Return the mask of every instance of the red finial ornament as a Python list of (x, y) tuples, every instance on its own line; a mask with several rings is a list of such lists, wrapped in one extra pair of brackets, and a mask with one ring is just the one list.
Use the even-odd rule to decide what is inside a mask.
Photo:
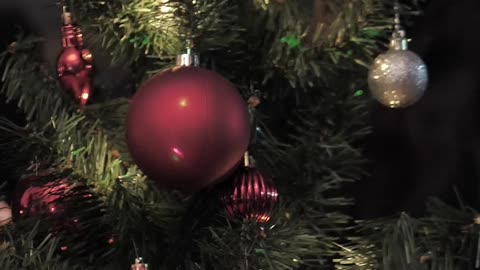
[(57, 67), (58, 77), (64, 90), (71, 92), (78, 101), (81, 107), (85, 106), (89, 98), (91, 93), (93, 69), (93, 57), (89, 49), (84, 48), (83, 35), (80, 28), (72, 24), (71, 14), (66, 11), (66, 6), (63, 9), (63, 26), (61, 27), (62, 39), (62, 50), (57, 61)]
[(271, 218), (272, 212), (278, 201), (278, 193), (276, 188), (272, 179), (266, 177), (256, 168), (251, 166), (248, 151), (245, 155), (245, 165), (237, 174), (234, 178), (232, 183), (228, 185), (222, 198), (228, 216), (232, 218), (239, 217), (246, 219), (255, 221), (259, 223), (263, 223), (268, 222)]

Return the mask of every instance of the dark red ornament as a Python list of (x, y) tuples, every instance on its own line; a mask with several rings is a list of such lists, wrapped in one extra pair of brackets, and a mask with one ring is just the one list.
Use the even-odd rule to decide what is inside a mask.
[(64, 20), (64, 24), (61, 28), (62, 38), (62, 50), (57, 60), (57, 68), (58, 76), (63, 88), (67, 91), (72, 92), (74, 96), (78, 101), (82, 108), (87, 102), (91, 93), (93, 70), (93, 58), (91, 53), (88, 49), (84, 48), (83, 35), (80, 28), (77, 26), (72, 25), (70, 14), (64, 10), (63, 16)]
[(37, 181), (38, 177), (33, 176), (21, 180), (17, 188), (16, 204), (14, 206), (14, 217), (18, 218), (27, 217), (33, 217), (43, 215), (53, 216), (62, 214), (64, 210), (61, 204), (57, 203), (61, 196), (68, 192), (69, 186), (64, 179), (57, 179), (51, 182)]
[(229, 217), (234, 218), (242, 218), (263, 223), (268, 222), (271, 218), (272, 212), (278, 201), (278, 193), (276, 188), (272, 179), (265, 177), (257, 168), (251, 167), (244, 167), (237, 173), (232, 182), (227, 184), (222, 199), (224, 206)]
[(239, 163), (249, 143), (250, 132), (249, 119), (246, 103), (232, 84), (218, 74), (199, 67), (178, 67), (158, 74), (144, 84), (137, 92), (131, 101), (126, 124), (126, 135), (129, 150), (133, 159), (142, 171), (162, 187), (170, 187), (188, 191), (195, 191), (211, 185), (223, 179), (232, 172)]
[[(101, 201), (91, 192), (89, 187), (82, 182), (73, 183), (66, 174), (58, 175), (43, 174), (42, 175), (26, 177), (20, 180), (17, 186), (13, 206), (13, 219), (16, 224), (27, 222), (26, 224), (35, 224), (40, 220), (40, 225), (37, 229), (39, 241), (43, 240), (46, 234), (52, 234), (60, 238), (59, 252), (75, 254), (77, 256), (101, 255), (111, 251), (113, 245), (112, 228), (103, 221), (105, 214), (103, 210)], [(88, 244), (79, 246), (80, 242)], [(35, 223), (29, 223), (31, 219)]]

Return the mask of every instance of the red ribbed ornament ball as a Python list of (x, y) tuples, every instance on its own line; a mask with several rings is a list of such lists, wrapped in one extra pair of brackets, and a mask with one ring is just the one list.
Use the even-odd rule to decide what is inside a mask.
[(249, 118), (246, 103), (233, 85), (227, 80), (218, 74), (199, 67), (177, 67), (158, 74), (146, 82), (136, 93), (131, 101), (126, 124), (126, 134), (129, 151), (133, 159), (140, 169), (161, 187), (167, 187), (179, 189), (185, 191), (196, 191), (211, 185), (225, 178), (236, 168), (249, 144), (250, 135)]
[(226, 211), (229, 217), (234, 218), (242, 218), (262, 223), (268, 222), (271, 218), (272, 212), (278, 201), (278, 193), (276, 188), (272, 179), (266, 177), (257, 169), (253, 167), (246, 167), (236, 175), (231, 183), (227, 185), (222, 199)]

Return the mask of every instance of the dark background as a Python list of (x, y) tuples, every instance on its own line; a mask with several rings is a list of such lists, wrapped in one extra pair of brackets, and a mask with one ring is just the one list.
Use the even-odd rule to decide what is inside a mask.
[(480, 58), (478, 52), (479, 36), (474, 33), (477, 25), (480, 25), (480, 0), (431, 0), (425, 5), (424, 14), (416, 19), (408, 35), (414, 39), (410, 45), (410, 49), (418, 53), (424, 60), (429, 70), (430, 84), (423, 99), (413, 106), (403, 110), (390, 110), (375, 104), (372, 108), (372, 120), (374, 132), (370, 139), (368, 150), (373, 163), (372, 168), (373, 176), (359, 185), (357, 214), (361, 217), (372, 217), (400, 211), (406, 211), (415, 215), (423, 215), (425, 202), (428, 197), (436, 196), (452, 204), (458, 204), (458, 199), (454, 191), (455, 186), (466, 204), (479, 208), (480, 149), (479, 132), (479, 77), (478, 65)]
[[(355, 211), (357, 217), (365, 218), (385, 215), (400, 211), (406, 211), (415, 215), (423, 215), (426, 198), (436, 196), (453, 204), (459, 203), (453, 189), (456, 187), (466, 203), (473, 206), (480, 206), (480, 186), (478, 180), (480, 176), (480, 132), (478, 122), (480, 75), (477, 69), (480, 58), (479, 47), (479, 35), (475, 33), (480, 22), (480, 0), (431, 0), (425, 2), (423, 15), (416, 18), (408, 33), (412, 40), (410, 48), (421, 56), (429, 68), (430, 84), (425, 95), (421, 101), (410, 108), (399, 110), (391, 110), (374, 103), (371, 107), (371, 120), (375, 132), (370, 136), (367, 153), (371, 161), (372, 176), (357, 184), (356, 193), (357, 203)], [(53, 66), (60, 48), (59, 19), (59, 8), (53, 5), (54, 1), (22, 0), (16, 1), (0, 0), (0, 47), (4, 48), (13, 40), (17, 32), (14, 25), (19, 25), (46, 37), (45, 47), (41, 48), (48, 62)], [(107, 68), (104, 52), (93, 49), (97, 65), (96, 84), (118, 91), (113, 96), (123, 95), (131, 90), (128, 72), (119, 68)], [(0, 116), (6, 116), (21, 123), (24, 119), (13, 104), (7, 105), (0, 97)], [(0, 177), (7, 174), (0, 172)]]

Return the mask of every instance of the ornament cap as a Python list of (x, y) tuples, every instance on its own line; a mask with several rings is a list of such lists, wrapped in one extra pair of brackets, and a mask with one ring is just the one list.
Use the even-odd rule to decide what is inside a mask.
[(177, 55), (176, 61), (176, 65), (179, 66), (193, 66), (198, 67), (199, 65), (199, 57), (197, 54), (193, 54), (191, 50), (192, 49), (187, 49), (187, 53), (183, 54)]
[(148, 270), (148, 264), (145, 264), (143, 258), (141, 257), (135, 259), (135, 265), (134, 263), (131, 267), (132, 270)]
[(244, 167), (247, 168), (252, 168), (256, 167), (254, 158), (250, 155), (249, 151), (246, 151), (244, 154)]
[(399, 30), (393, 33), (390, 43), (389, 48), (395, 50), (408, 50), (408, 42), (406, 36), (406, 34), (404, 30)]
[(250, 167), (251, 164), (250, 159), (249, 153), (247, 150), (244, 155), (244, 166), (246, 167)]
[(71, 13), (67, 11), (67, 7), (65, 6), (63, 6), (62, 19), (64, 25), (67, 25), (72, 24), (72, 17)]

